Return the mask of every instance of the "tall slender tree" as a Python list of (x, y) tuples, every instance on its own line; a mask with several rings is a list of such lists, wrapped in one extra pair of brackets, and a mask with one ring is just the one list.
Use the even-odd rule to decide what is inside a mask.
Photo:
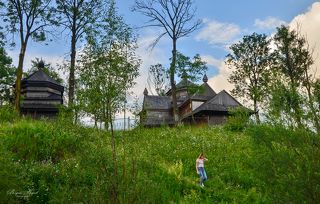
[(54, 9), (51, 6), (51, 0), (7, 0), (1, 3), (3, 3), (2, 15), (1, 16), (4, 23), (7, 31), (13, 34), (18, 34), (20, 43), (20, 47), (19, 60), (16, 74), (15, 91), (15, 106), (17, 110), (20, 110), (21, 81), (23, 70), (23, 65), (28, 43), (30, 39), (37, 41), (44, 41), (46, 38), (46, 29), (54, 23), (55, 23), (53, 16)]
[(276, 62), (274, 68), (274, 72), (283, 77), (283, 86), (286, 90), (287, 102), (295, 122), (299, 128), (303, 126), (303, 121), (302, 99), (298, 89), (301, 87), (305, 77), (305, 71), (308, 70), (313, 63), (313, 61), (308, 50), (305, 48), (306, 42), (304, 38), (300, 38), (297, 31), (291, 30), (286, 26), (282, 26), (277, 28), (277, 32), (274, 37), (274, 41), (277, 49), (275, 50), (276, 58)]
[(104, 1), (100, 0), (56, 0), (57, 8), (57, 12), (59, 16), (59, 23), (69, 32), (68, 36), (70, 36), (70, 62), (68, 82), (68, 103), (69, 107), (73, 106), (75, 94), (75, 82), (76, 60), (77, 46), (78, 42), (82, 39), (88, 34), (95, 31), (94, 25), (95, 25), (100, 17), (103, 6)]
[(103, 18), (100, 34), (91, 37), (82, 57), (82, 65), (80, 71), (81, 94), (83, 99), (88, 99), (84, 101), (92, 104), (85, 104), (97, 108), (100, 119), (104, 122), (106, 127), (111, 133), (111, 144), (113, 157), (114, 167), (112, 187), (112, 198), (111, 203), (118, 203), (117, 176), (117, 162), (116, 145), (113, 121), (116, 113), (122, 109), (127, 90), (135, 84), (134, 80), (139, 74), (138, 70), (140, 65), (140, 60), (135, 53), (137, 47), (136, 38), (133, 34), (131, 29), (117, 13), (114, 0), (112, 0), (104, 19)]
[(235, 95), (242, 97), (249, 98), (253, 103), (254, 110), (257, 122), (259, 123), (260, 121), (258, 110), (259, 103), (265, 98), (268, 89), (267, 86), (269, 81), (270, 71), (270, 66), (272, 62), (272, 57), (269, 46), (271, 42), (268, 40), (266, 35), (262, 34), (253, 33), (252, 35), (244, 36), (241, 42), (233, 44), (230, 48), (233, 53), (227, 54), (226, 64), (231, 68), (235, 68), (229, 78), (230, 83), (234, 84), (235, 88), (231, 92)]
[(166, 35), (170, 37), (172, 41), (172, 55), (169, 72), (170, 82), (172, 93), (173, 107), (173, 111), (174, 117), (176, 124), (179, 120), (177, 105), (176, 91), (175, 76), (176, 69), (177, 51), (177, 43), (178, 39), (185, 37), (190, 34), (198, 28), (201, 23), (201, 20), (194, 21), (196, 9), (193, 6), (193, 0), (136, 0), (133, 10), (139, 12), (149, 18), (149, 20), (146, 26), (155, 27), (159, 27), (163, 29), (163, 32), (158, 36), (153, 45), (154, 47), (162, 37)]
[(296, 126), (299, 128), (308, 127), (312, 124), (317, 132), (320, 133), (320, 117), (317, 105), (315, 93), (316, 83), (315, 78), (310, 69), (314, 62), (312, 57), (313, 51), (309, 46), (306, 37), (300, 34), (299, 28), (293, 29), (282, 25), (281, 27), (277, 28), (277, 32), (274, 37), (274, 40), (276, 47), (275, 51), (276, 61), (273, 68), (273, 79), (277, 79), (278, 83), (274, 83), (273, 88), (273, 96), (271, 99), (272, 107), (275, 113), (287, 116), (289, 125)]

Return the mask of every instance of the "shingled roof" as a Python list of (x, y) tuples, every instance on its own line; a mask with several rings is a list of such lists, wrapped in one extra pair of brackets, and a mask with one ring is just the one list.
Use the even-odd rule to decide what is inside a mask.
[[(189, 87), (197, 86), (196, 84), (186, 79), (183, 79), (183, 80), (179, 82), (176, 86), (176, 90), (187, 89)], [(167, 91), (166, 95), (170, 95), (171, 93), (171, 89), (168, 91)]]
[(200, 86), (200, 90), (199, 90), (193, 95), (191, 97), (192, 100), (197, 100), (206, 101), (211, 99), (217, 95), (213, 89), (206, 83), (204, 83)]
[(41, 69), (39, 69), (39, 70), (35, 72), (28, 77), (23, 79), (22, 81), (26, 81), (43, 82), (50, 82), (57, 85), (61, 85), (59, 83), (49, 76)]
[(40, 87), (49, 87), (63, 92), (64, 91), (64, 87), (51, 77), (46, 74), (42, 69), (39, 69), (28, 77), (23, 79), (22, 78), (21, 85), (23, 87), (30, 86), (35, 87), (33, 86)]
[(63, 105), (63, 97), (64, 87), (62, 86), (56, 81), (51, 77), (46, 74), (43, 70), (44, 64), (43, 62), (39, 62), (38, 66), (38, 70), (26, 78), (23, 79), (21, 83), (21, 94), (23, 94), (24, 99), (21, 104), (21, 110), (20, 108), (22, 114), (30, 115), (34, 118), (49, 117), (53, 117), (57, 115), (59, 110), (58, 109), (58, 105)]
[(192, 112), (186, 115), (184, 118), (188, 117), (191, 115), (193, 115), (202, 112), (200, 111), (205, 111), (224, 112), (229, 112), (227, 111), (231, 108), (242, 106), (242, 104), (241, 104), (227, 92), (224, 90), (220, 92), (214, 97), (210, 100), (206, 102), (200, 106)]
[[(185, 78), (176, 85), (178, 107), (180, 116), (183, 122), (192, 123), (196, 121), (201, 124), (205, 120), (209, 120), (206, 122), (213, 124), (220, 124), (224, 122), (226, 117), (229, 113), (230, 109), (240, 107), (244, 107), (225, 90), (222, 91), (217, 94), (209, 85), (207, 76), (205, 74), (202, 81), (204, 82), (201, 86), (197, 86), (197, 89), (193, 89), (195, 93), (191, 95), (192, 91), (189, 91), (190, 86), (196, 86), (195, 84)], [(147, 110), (142, 123), (146, 126), (158, 126), (162, 124), (172, 125), (174, 123), (172, 98), (171, 97), (171, 90), (167, 91), (167, 96), (149, 96), (147, 91), (145, 88), (144, 95), (143, 109)], [(191, 120), (190, 116), (195, 116)]]
[(152, 109), (167, 110), (171, 108), (172, 108), (171, 99), (169, 96), (161, 96), (145, 95), (144, 100), (144, 108), (149, 110)]

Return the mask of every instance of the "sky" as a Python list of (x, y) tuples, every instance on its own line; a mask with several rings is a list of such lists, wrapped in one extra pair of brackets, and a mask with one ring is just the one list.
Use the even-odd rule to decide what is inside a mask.
[[(312, 69), (316, 72), (320, 64), (319, 56), (320, 50), (320, 2), (313, 0), (208, 0), (194, 0), (194, 5), (197, 9), (196, 14), (196, 19), (199, 19), (203, 22), (200, 28), (188, 36), (178, 40), (177, 49), (186, 56), (192, 57), (196, 54), (200, 54), (203, 60), (207, 62), (208, 68), (207, 74), (209, 79), (209, 85), (217, 92), (224, 89), (228, 91), (232, 90), (232, 85), (227, 82), (227, 78), (232, 70), (227, 67), (224, 62), (225, 57), (229, 52), (229, 46), (241, 40), (244, 35), (248, 35), (254, 32), (260, 33), (264, 33), (270, 36), (274, 33), (276, 27), (285, 24), (294, 29), (299, 22), (301, 33), (308, 38), (309, 45), (314, 48), (315, 65)], [(148, 19), (142, 15), (131, 11), (134, 4), (134, 0), (116, 0), (119, 13), (130, 26), (134, 28), (134, 32), (138, 35), (138, 43), (139, 47), (137, 53), (141, 58), (143, 63), (140, 68), (140, 75), (136, 81), (136, 85), (132, 90), (136, 97), (143, 98), (143, 91), (147, 86), (147, 77), (149, 65), (160, 63), (169, 67), (169, 60), (171, 53), (171, 40), (167, 37), (162, 39), (154, 49), (150, 50), (149, 46), (161, 31), (160, 29), (152, 28), (138, 28), (144, 25)], [(70, 49), (68, 36), (63, 35), (51, 42), (39, 44), (32, 42), (28, 45), (24, 68), (25, 72), (30, 66), (31, 59), (37, 57), (53, 64), (61, 63), (64, 59), (68, 59)], [(8, 50), (9, 55), (13, 58), (14, 63), (17, 67), (18, 61), (19, 45), (16, 48)], [(320, 69), (316, 74), (319, 78)]]

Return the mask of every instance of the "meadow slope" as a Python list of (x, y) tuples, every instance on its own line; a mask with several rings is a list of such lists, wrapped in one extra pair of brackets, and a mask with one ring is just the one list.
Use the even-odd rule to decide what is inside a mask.
[[(116, 196), (120, 203), (305, 203), (317, 203), (320, 199), (320, 142), (319, 137), (307, 131), (295, 131), (280, 127), (250, 125), (243, 132), (233, 132), (222, 126), (214, 127), (194, 127), (184, 126), (173, 128), (166, 127), (150, 129), (137, 128), (127, 132), (116, 132), (117, 144), (117, 162), (116, 167), (112, 159), (111, 138), (108, 132), (82, 127), (70, 125), (64, 121), (34, 121), (23, 119), (14, 119), (0, 122), (0, 159), (1, 167), (0, 171), (1, 203), (21, 203), (25, 202), (38, 203), (68, 203), (72, 202), (83, 203), (107, 203), (113, 202)], [(198, 186), (198, 177), (195, 170), (195, 161), (200, 152), (204, 152), (209, 160), (206, 164), (208, 179), (205, 189)], [(115, 176), (114, 168), (118, 168)]]

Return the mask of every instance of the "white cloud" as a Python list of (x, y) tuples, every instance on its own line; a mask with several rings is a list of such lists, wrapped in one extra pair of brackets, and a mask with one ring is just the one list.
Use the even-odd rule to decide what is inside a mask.
[[(57, 68), (57, 64), (61, 64), (60, 65), (64, 62), (64, 56), (48, 54), (44, 54), (33, 49), (30, 50), (30, 51), (26, 53), (24, 60), (23, 71), (25, 72), (31, 68), (31, 60), (35, 60), (36, 58), (43, 59), (46, 63), (50, 63), (55, 69), (55, 71), (57, 71), (59, 75), (66, 83), (67, 79), (67, 74)], [(13, 62), (14, 67), (18, 67), (19, 55), (19, 50), (17, 49), (13, 50), (8, 50), (8, 55), (12, 58)]]
[[(37, 58), (42, 59), (47, 63), (51, 63), (55, 68), (56, 64), (60, 64), (63, 62), (64, 58), (63, 56), (48, 54), (45, 55), (45, 54), (37, 52), (36, 50), (31, 50), (25, 54), (23, 70), (26, 71), (31, 68), (31, 60), (35, 60)], [(7, 51), (9, 56), (12, 57), (13, 61), (13, 63), (16, 67), (18, 66), (19, 56), (19, 50), (17, 49), (13, 50), (9, 50)]]
[[(320, 30), (320, 2), (318, 2), (313, 4), (307, 12), (297, 16), (289, 23), (289, 26), (294, 29), (298, 25), (302, 35), (306, 36), (310, 47), (314, 49), (314, 59), (315, 63), (312, 68), (312, 72), (315, 73), (317, 78), (320, 78), (320, 40), (319, 36)], [(218, 92), (224, 89), (228, 91), (233, 90), (234, 86), (228, 82), (228, 79), (233, 70), (231, 67), (231, 69), (225, 64), (224, 59), (217, 59), (214, 57), (209, 55), (200, 56), (209, 64), (219, 69), (218, 75), (211, 77), (208, 82), (211, 87), (217, 92)]]
[(255, 23), (254, 24), (257, 28), (262, 29), (276, 29), (274, 28), (281, 26), (281, 25), (285, 25), (288, 24), (284, 21), (274, 17), (270, 17), (270, 16), (268, 17), (263, 20), (259, 19), (255, 19)]
[(313, 67), (312, 68), (313, 74), (314, 72), (319, 79), (320, 77), (320, 39), (319, 35), (320, 31), (320, 2), (317, 2), (312, 4), (312, 5), (306, 13), (301, 14), (297, 16), (291, 21), (289, 25), (292, 29), (296, 29), (298, 26), (298, 29), (302, 35), (306, 37), (310, 48), (314, 49), (313, 55), (314, 61), (315, 62)]
[(204, 20), (203, 21), (205, 25), (205, 26), (196, 37), (196, 40), (201, 41), (207, 41), (211, 44), (213, 45), (220, 44), (228, 44), (236, 38), (241, 32), (241, 30), (239, 26), (235, 24), (231, 23), (224, 23), (213, 20), (210, 20), (206, 19)]
[(142, 63), (139, 71), (140, 75), (136, 80), (136, 85), (129, 91), (131, 91), (141, 99), (143, 96), (143, 92), (145, 88), (148, 88), (147, 80), (148, 76), (148, 72), (150, 65), (153, 65), (158, 63), (163, 64), (168, 61), (169, 57), (168, 59), (167, 54), (162, 45), (167, 43), (167, 39), (166, 38), (162, 39), (162, 41), (151, 50), (150, 45), (152, 44), (159, 34), (160, 33), (153, 30), (149, 29), (144, 31), (142, 31), (146, 33), (143, 37), (138, 39), (138, 44), (137, 55), (141, 57)]
[(214, 76), (208, 80), (208, 84), (212, 87), (214, 91), (218, 93), (219, 92), (222, 90), (225, 90), (229, 92), (235, 87), (227, 81), (232, 71), (225, 63), (223, 59), (217, 59), (212, 56), (208, 55), (204, 55), (206, 56), (201, 56), (203, 60), (207, 62), (208, 65), (211, 65), (219, 69), (217, 76)]

